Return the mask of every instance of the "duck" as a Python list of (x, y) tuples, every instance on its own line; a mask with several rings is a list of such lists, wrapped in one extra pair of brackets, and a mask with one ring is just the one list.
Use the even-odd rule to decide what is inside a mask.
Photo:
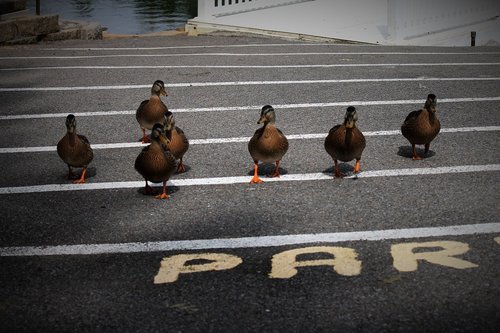
[(151, 144), (143, 148), (139, 155), (137, 156), (134, 166), (137, 172), (143, 176), (146, 182), (144, 190), (144, 194), (153, 194), (152, 188), (148, 185), (148, 181), (157, 183), (159, 182), (163, 182), (163, 192), (160, 194), (155, 196), (156, 199), (168, 199), (169, 197), (166, 190), (166, 184), (177, 168), (176, 160), (168, 148), (169, 142), (170, 141), (165, 135), (164, 128), (162, 123), (158, 123), (153, 126), (151, 134)]
[(360, 172), (360, 162), (363, 150), (365, 149), (366, 141), (362, 132), (357, 128), (356, 123), (358, 118), (356, 108), (352, 106), (348, 106), (346, 112), (343, 124), (339, 124), (331, 128), (324, 142), (325, 149), (332, 158), (334, 162), (334, 174), (335, 178), (340, 178), (346, 176), (340, 172), (338, 161), (348, 162), (356, 159), (354, 170), (355, 175)]
[(401, 134), (412, 144), (412, 160), (419, 160), (422, 158), (416, 152), (416, 145), (425, 145), (425, 156), (429, 152), (430, 144), (436, 137), (440, 131), (440, 122), (436, 114), (437, 98), (435, 94), (429, 94), (422, 110), (413, 111), (409, 113), (401, 127)]
[(72, 181), (76, 184), (81, 184), (85, 183), (85, 178), (87, 167), (93, 159), (94, 155), (89, 140), (85, 136), (77, 134), (76, 129), (76, 118), (73, 114), (69, 114), (66, 118), (65, 122), (67, 130), (67, 132), (57, 144), (57, 152), (62, 161), (68, 165), (68, 179), (72, 179), (75, 178), (71, 167), (83, 168), (81, 176), (79, 179)]
[(141, 142), (146, 143), (151, 142), (146, 134), (146, 129), (151, 130), (156, 123), (160, 123), (164, 121), (164, 116), (168, 109), (161, 99), (161, 96), (168, 96), (165, 87), (164, 82), (160, 80), (156, 80), (153, 84), (151, 90), (151, 95), (149, 99), (141, 102), (136, 112), (136, 118), (138, 122), (143, 133), (143, 136)]
[(250, 182), (251, 184), (263, 182), (258, 175), (258, 162), (260, 161), (264, 163), (275, 163), (276, 167), (274, 173), (269, 177), (280, 177), (279, 170), (279, 163), (288, 150), (289, 145), (286, 136), (275, 125), (276, 117), (274, 108), (270, 105), (264, 105), (261, 110), (260, 117), (257, 124), (263, 124), (262, 127), (255, 131), (248, 144), (248, 149), (254, 162), (254, 175)]
[(175, 121), (174, 116), (171, 111), (166, 111), (165, 116), (164, 127), (165, 133), (170, 142), (168, 146), (170, 151), (179, 162), (178, 164), (177, 173), (182, 173), (186, 171), (185, 166), (183, 162), (183, 156), (187, 151), (189, 147), (189, 141), (182, 129), (175, 125)]

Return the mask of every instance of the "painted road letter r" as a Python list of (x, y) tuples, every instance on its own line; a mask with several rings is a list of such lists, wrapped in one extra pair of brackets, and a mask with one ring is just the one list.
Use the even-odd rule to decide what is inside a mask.
[[(401, 272), (407, 272), (416, 271), (418, 266), (418, 260), (425, 260), (431, 263), (458, 269), (462, 269), (478, 267), (476, 264), (454, 257), (466, 253), (469, 249), (468, 244), (455, 241), (436, 241), (434, 242), (410, 243), (393, 244), (391, 248), (391, 253), (393, 257), (393, 264), (396, 269)], [(413, 250), (419, 248), (442, 248), (442, 250), (435, 251), (435, 250), (424, 252), (414, 252)]]

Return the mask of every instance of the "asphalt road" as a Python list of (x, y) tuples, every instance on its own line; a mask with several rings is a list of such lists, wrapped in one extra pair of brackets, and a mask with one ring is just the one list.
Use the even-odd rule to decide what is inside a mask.
[[(500, 227), (499, 223), (500, 120), (500, 47), (455, 48), (395, 47), (301, 43), (268, 38), (213, 36), (64, 42), (0, 48), (0, 212), (0, 326), (4, 332), (40, 331), (201, 332), (439, 331), (496, 332), (500, 327)], [(157, 78), (165, 81), (169, 96), (164, 100), (191, 141), (185, 160), (188, 172), (174, 176), (169, 186), (170, 200), (158, 200), (142, 194), (143, 180), (133, 167), (142, 134), (133, 114), (141, 101), (149, 97), (150, 87)], [(289, 138), (290, 148), (279, 166), (283, 177), (249, 185), (253, 166), (246, 144), (256, 128), (261, 106), (268, 104), (275, 106), (278, 126)], [(332, 179), (332, 161), (322, 146), (328, 129), (341, 122), (349, 104), (358, 108), (358, 126), (368, 137), (359, 178)], [(412, 161), (409, 144), (398, 131), (408, 112), (421, 108), (428, 93), (436, 93), (442, 130), (424, 160)], [(78, 132), (87, 136), (95, 150), (86, 185), (72, 185), (65, 178), (67, 170), (54, 148), (65, 132), (64, 119), (69, 112), (76, 115)], [(344, 172), (352, 172), (353, 162), (342, 164)], [(273, 166), (263, 166), (260, 173), (270, 172)]]

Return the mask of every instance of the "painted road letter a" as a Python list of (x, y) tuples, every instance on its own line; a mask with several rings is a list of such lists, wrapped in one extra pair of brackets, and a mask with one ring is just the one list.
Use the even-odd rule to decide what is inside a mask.
[[(359, 275), (361, 271), (361, 261), (356, 259), (357, 256), (356, 251), (350, 248), (321, 246), (323, 247), (310, 247), (291, 250), (279, 253), (273, 256), (272, 261), (272, 269), (269, 275), (272, 278), (280, 278), (285, 279), (290, 278), (297, 274), (297, 267), (314, 266), (332, 266), (334, 271), (341, 275), (348, 276), (352, 276)], [(332, 255), (335, 258), (329, 259), (321, 259), (301, 261), (297, 261), (297, 256), (303, 254), (311, 254), (314, 253), (324, 253)]]

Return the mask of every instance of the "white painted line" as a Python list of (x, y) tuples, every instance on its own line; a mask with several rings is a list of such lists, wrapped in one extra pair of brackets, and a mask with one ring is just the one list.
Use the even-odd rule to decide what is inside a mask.
[[(139, 181), (107, 182), (76, 184), (69, 183), (61, 184), (52, 184), (14, 187), (0, 187), (0, 194), (26, 194), (50, 192), (73, 191), (98, 190), (113, 189), (139, 188), (144, 186), (144, 180)], [(395, 169), (368, 171), (361, 172), (357, 175), (352, 175), (344, 178), (364, 178), (381, 177), (404, 176), (429, 175), (482, 172), (500, 171), (500, 164), (491, 164), (489, 165), (471, 165), (444, 167), (424, 168)], [(196, 178), (190, 179), (177, 179), (169, 180), (168, 186), (182, 187), (188, 186), (226, 185), (239, 184), (249, 184), (251, 176), (234, 176), (232, 177)], [(265, 182), (315, 181), (316, 180), (331, 180), (333, 175), (322, 173), (310, 173), (306, 174), (287, 174), (277, 178), (266, 178)], [(159, 186), (162, 184), (158, 183), (153, 186)]]
[(51, 55), (43, 56), (0, 56), (0, 60), (38, 60), (42, 59), (55, 60), (80, 59), (92, 59), (115, 58), (150, 58), (173, 57), (207, 57), (211, 56), (218, 57), (265, 57), (294, 56), (330, 56), (343, 55), (347, 56), (362, 55), (441, 55), (495, 55), (500, 54), (500, 52), (407, 52), (409, 53), (403, 52), (289, 52), (267, 53), (229, 53), (226, 52), (222, 53), (176, 53), (154, 54), (118, 54), (96, 55), (82, 55), (60, 56)]
[(368, 63), (354, 64), (313, 64), (291, 65), (144, 65), (122, 66), (51, 66), (29, 67), (7, 68), (0, 68), (0, 71), (17, 71), (40, 70), (54, 70), (93, 69), (97, 70), (130, 69), (192, 69), (196, 68), (217, 69), (273, 69), (306, 68), (341, 68), (345, 67), (349, 68), (356, 67), (417, 67), (444, 66), (496, 66), (500, 65), (498, 62), (490, 63), (475, 62), (473, 63), (380, 63), (372, 64)]
[(398, 239), (407, 239), (484, 234), (500, 233), (500, 223), (484, 223), (433, 227), (394, 229), (310, 234), (301, 234), (228, 238), (168, 241), (101, 244), (87, 244), (67, 245), (6, 247), (0, 248), (0, 256), (7, 257), (30, 256), (84, 255), (112, 254), (125, 253), (141, 253), (175, 251), (194, 250), (250, 248), (322, 243), (332, 243), (362, 241), (376, 241)]
[(261, 44), (245, 44), (223, 45), (197, 45), (175, 46), (146, 47), (87, 47), (89, 48), (81, 47), (53, 48), (40, 48), (40, 50), (63, 50), (74, 51), (78, 50), (83, 51), (94, 51), (113, 50), (111, 51), (120, 50), (161, 50), (184, 49), (198, 49), (221, 48), (235, 48), (258, 47), (270, 47), (301, 46), (331, 46), (331, 44), (321, 43), (263, 43)]
[[(237, 143), (244, 142), (248, 142), (251, 137), (231, 137), (229, 138), (192, 139), (190, 141), (190, 145), (213, 144)], [(56, 151), (56, 146), (39, 146), (37, 147), (8, 147), (0, 148), (0, 154), (15, 153), (21, 153), (44, 152)], [(482, 132), (493, 131), (500, 131), (500, 126), (485, 126), (483, 127), (473, 127), (451, 128), (442, 128), (440, 133)], [(94, 150), (105, 149), (134, 148), (137, 147), (144, 147), (145, 145), (140, 142), (128, 142), (124, 143), (94, 144), (90, 144)], [(324, 139), (328, 133), (313, 133), (309, 134), (286, 135), (289, 140), (320, 139)], [(399, 135), (401, 134), (400, 130), (387, 130), (383, 131), (365, 131), (362, 133), (366, 136), (380, 136)]]
[[(45, 114), (32, 114), (16, 115), (12, 115), (0, 116), (0, 120), (8, 120), (31, 119), (54, 118), (67, 118), (67, 113), (47, 113)], [(73, 114), (78, 117), (83, 117), (90, 116), (88, 117), (101, 116), (107, 116), (128, 115), (135, 114), (137, 110), (125, 110), (121, 111), (106, 111), (84, 112), (77, 112)], [(174, 109), (170, 111), (175, 111)]]
[[(40, 48), (37, 50), (64, 51), (112, 51), (135, 50), (162, 50), (185, 49), (200, 49), (223, 48), (237, 48), (282, 47), (293, 47), (316, 46), (323, 46), (330, 47), (334, 46), (330, 43), (324, 42), (326, 43), (266, 43), (238, 44), (230, 45), (232, 44), (214, 45), (197, 45), (175, 46), (140, 47), (77, 47), (55, 48)], [(499, 52), (411, 52), (354, 52), (356, 54), (433, 54), (498, 54)], [(350, 45), (350, 47), (363, 48), (365, 45)], [(338, 54), (351, 54), (352, 52), (338, 52)]]
[[(353, 105), (358, 106), (398, 105), (423, 104), (426, 100), (397, 100), (375, 101), (356, 101), (336, 102), (314, 103), (284, 104), (278, 104), (274, 105), (275, 109), (315, 108), (319, 108), (345, 106), (349, 106)], [(217, 112), (232, 111), (253, 111), (261, 109), (262, 105), (254, 105), (252, 106), (237, 106), (215, 107), (193, 108), (183, 108), (171, 109), (172, 112), (177, 113)], [(45, 118), (65, 118), (68, 113), (49, 113), (45, 114), (35, 114), (13, 115), (8, 115), (0, 116), (0, 120), (36, 119)], [(445, 98), (439, 99), (439, 103), (452, 103), (479, 102), (500, 101), (500, 96), (496, 97), (483, 97), (461, 98)], [(119, 111), (101, 111), (72, 113), (78, 117), (129, 115), (135, 114), (136, 110), (123, 110)]]
[[(222, 86), (266, 85), (277, 85), (300, 84), (320, 84), (353, 83), (389, 82), (418, 82), (423, 81), (427, 82), (434, 81), (499, 81), (500, 77), (471, 77), (441, 78), (420, 77), (416, 78), (389, 78), (359, 79), (340, 79), (294, 80), (272, 81), (239, 81), (217, 82), (203, 82), (181, 83), (166, 83), (167, 87), (171, 88), (176, 87), (199, 87)], [(89, 90), (113, 90), (136, 89), (141, 89), (150, 88), (151, 84), (144, 84), (142, 85), (118, 85), (106, 86), (102, 85), (96, 86), (72, 86), (50, 87), (24, 87), (0, 88), (0, 92), (19, 92), (42, 91), (66, 91)]]

